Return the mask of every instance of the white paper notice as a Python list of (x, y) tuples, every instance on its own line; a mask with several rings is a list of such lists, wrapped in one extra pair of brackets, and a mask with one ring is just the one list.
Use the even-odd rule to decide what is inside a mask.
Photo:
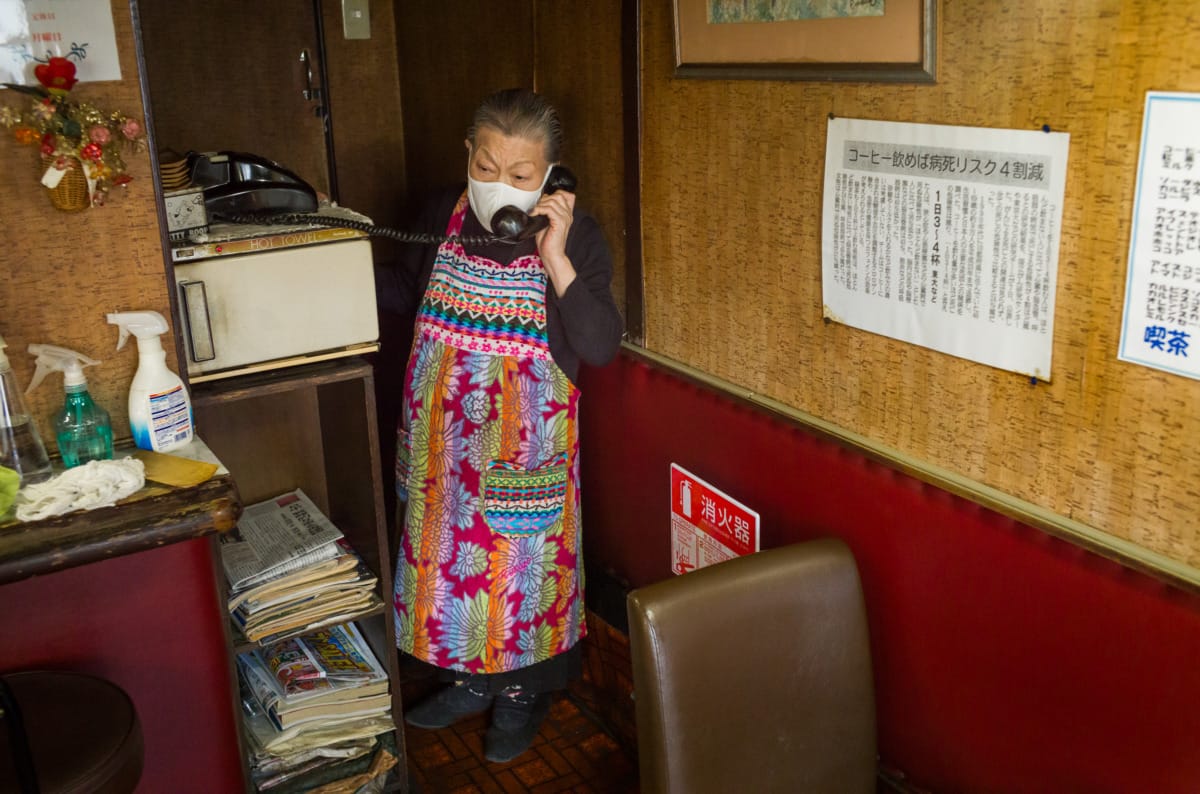
[(1200, 94), (1149, 92), (1146, 99), (1135, 200), (1119, 358), (1192, 378), (1200, 378), (1200, 351), (1190, 351), (1190, 344), (1200, 326)]
[(44, 64), (52, 57), (64, 57), (76, 64), (76, 78), (83, 82), (121, 80), (121, 74), (110, 0), (0, 0), (0, 81), (22, 85), (38, 85), (33, 72), (38, 64)]
[(825, 317), (835, 321), (1003, 369), (1049, 380), (1059, 241), (1069, 141), (1068, 134), (840, 119), (830, 119), (827, 142), (822, 235), (822, 280)]

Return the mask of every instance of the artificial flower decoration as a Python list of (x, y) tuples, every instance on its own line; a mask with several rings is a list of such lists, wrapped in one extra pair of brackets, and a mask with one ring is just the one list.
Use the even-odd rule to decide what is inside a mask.
[(108, 191), (115, 186), (123, 187), (131, 181), (122, 155), (125, 150), (137, 152), (144, 148), (145, 142), (140, 122), (117, 111), (105, 112), (90, 104), (69, 99), (69, 93), (78, 81), (75, 77), (76, 66), (66, 58), (52, 57), (47, 64), (39, 64), (33, 72), (41, 87), (3, 84), (8, 88), (31, 97), (31, 103), (24, 111), (5, 106), (0, 108), (0, 124), (9, 129), (17, 143), (39, 146), (44, 166), (43, 184), (52, 188), (67, 174), (79, 168), (86, 179), (88, 205), (103, 206)]
[(67, 59), (60, 57), (52, 57), (47, 64), (40, 64), (34, 68), (35, 77), (50, 93), (60, 96), (65, 96), (78, 81), (75, 77), (76, 66)]

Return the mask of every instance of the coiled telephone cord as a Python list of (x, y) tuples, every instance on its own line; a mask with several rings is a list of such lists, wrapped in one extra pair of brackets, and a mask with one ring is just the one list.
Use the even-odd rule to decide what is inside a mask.
[(482, 246), (497, 243), (515, 245), (516, 241), (494, 235), (471, 236), (453, 235), (437, 235), (428, 233), (408, 232), (348, 218), (326, 215), (297, 213), (299, 214), (240, 214), (220, 215), (219, 219), (240, 224), (269, 225), (292, 225), (303, 224), (354, 229), (365, 233), (370, 236), (391, 239), (404, 243), (427, 244), (438, 244), (446, 242), (475, 246)]

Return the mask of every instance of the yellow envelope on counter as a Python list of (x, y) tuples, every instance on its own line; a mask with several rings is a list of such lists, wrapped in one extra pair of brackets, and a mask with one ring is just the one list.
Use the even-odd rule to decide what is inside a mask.
[(145, 469), (145, 478), (150, 481), (173, 487), (185, 488), (195, 486), (210, 479), (218, 468), (215, 464), (138, 448), (130, 451), (130, 455), (143, 462)]

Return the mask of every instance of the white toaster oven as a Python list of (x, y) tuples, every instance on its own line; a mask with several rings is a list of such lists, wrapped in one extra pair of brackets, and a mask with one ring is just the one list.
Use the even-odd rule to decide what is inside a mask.
[(210, 244), (174, 249), (175, 270), (190, 381), (197, 382), (342, 356), (354, 355), (378, 349), (378, 328), (371, 246), (365, 235), (301, 246), (289, 244), (289, 240), (304, 241), (304, 235), (278, 236), (221, 245)]

